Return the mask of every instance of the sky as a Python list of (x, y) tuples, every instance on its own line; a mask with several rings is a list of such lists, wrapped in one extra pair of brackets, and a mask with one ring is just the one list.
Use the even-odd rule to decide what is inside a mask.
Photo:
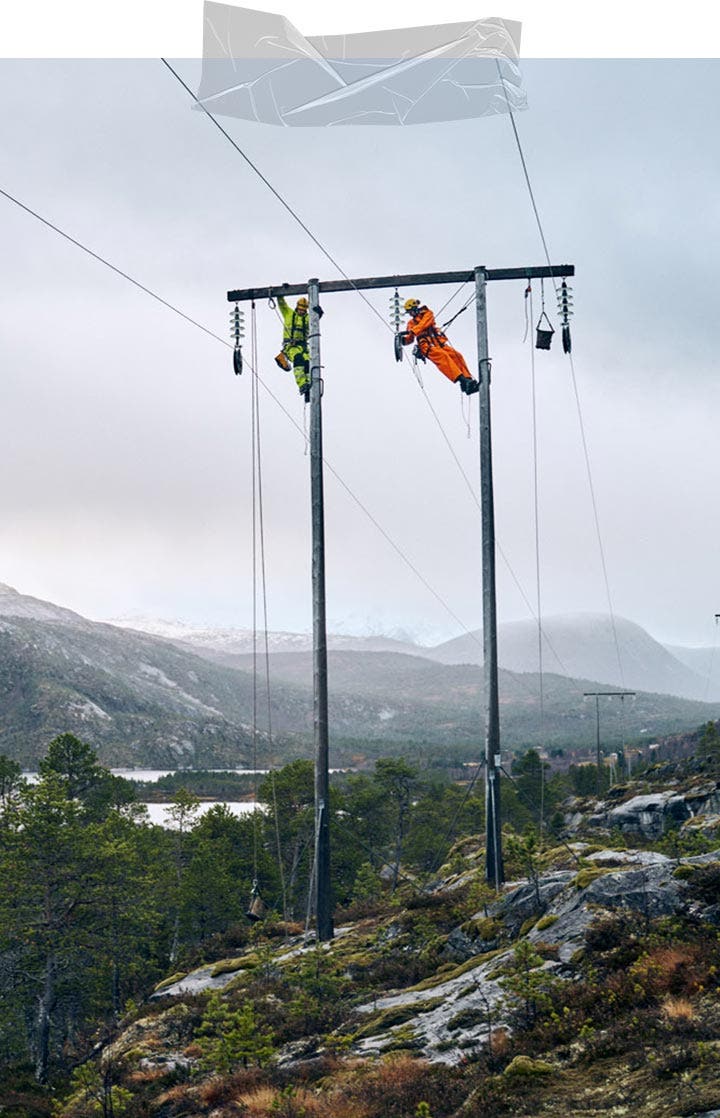
[[(530, 108), (516, 119), (552, 262), (575, 264), (574, 379), (557, 337), (550, 353), (535, 351), (540, 595), (543, 615), (609, 609), (644, 626), (659, 640), (710, 645), (720, 605), (717, 430), (719, 404), (716, 252), (720, 220), (720, 157), (714, 111), (720, 97), (720, 60), (681, 56), (719, 53), (720, 33), (708, 6), (689, 4), (682, 26), (631, 20), (613, 48), (606, 29), (615, 8), (588, 4), (595, 21), (558, 20), (559, 5), (517, 4), (494, 13), (523, 20), (522, 70)], [(251, 621), (250, 377), (233, 377), (230, 351), (0, 197), (1, 474), (0, 581), (98, 619), (144, 615), (202, 624), (247, 626)], [(20, 57), (0, 62), (1, 187), (223, 338), (228, 335), (227, 289), (338, 274), (190, 99), (156, 56), (166, 53), (192, 87), (199, 77), (202, 4), (178, 3), (169, 22), (165, 3), (129, 4), (122, 29), (79, 2), (67, 4), (61, 28), (51, 6), (35, 8), (35, 34), (22, 12), (4, 39)], [(322, 301), (325, 457), (357, 500), (329, 473), (326, 478), (328, 619), (335, 631), (404, 632), (430, 643), (478, 626), (481, 620), (480, 549), (479, 491), (476, 415), (468, 433), (457, 390), (429, 366), (422, 369), (423, 393), (409, 365), (395, 365), (391, 334), (352, 292)], [(281, 129), (224, 118), (222, 123), (351, 276), (538, 265), (545, 259), (508, 116), (409, 128)], [(531, 369), (522, 282), (489, 288), (488, 308), (493, 374), (493, 428), (500, 620), (526, 618), (537, 603)], [(277, 317), (263, 302), (257, 308), (259, 375), (280, 403), (261, 390), (261, 436), (269, 627), (302, 631), (310, 629), (309, 459), (302, 434), (304, 409), (292, 380), (272, 363), (280, 342)], [(406, 25), (408, 9), (398, 4), (369, 5), (341, 24), (337, 11), (313, 3), (289, 15), (306, 34)], [(449, 330), (471, 366), (475, 360), (474, 321), (469, 310)], [(439, 308), (455, 288), (403, 291)], [(481, 14), (451, 3), (442, 19)], [(384, 318), (390, 291), (368, 296)], [(588, 57), (606, 41), (606, 52), (643, 58)], [(438, 18), (421, 3), (412, 22)], [(595, 497), (607, 586), (593, 512)]]

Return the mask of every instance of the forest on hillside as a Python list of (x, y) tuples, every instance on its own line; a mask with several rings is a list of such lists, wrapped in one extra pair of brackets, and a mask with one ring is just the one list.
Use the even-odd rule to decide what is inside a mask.
[[(307, 918), (314, 843), (313, 770), (309, 761), (298, 760), (263, 778), (257, 793), (264, 809), (239, 818), (221, 804), (199, 816), (199, 798), (182, 786), (174, 792), (171, 829), (150, 824), (133, 784), (100, 766), (93, 748), (67, 733), (52, 741), (35, 784), (24, 780), (16, 763), (0, 756), (0, 871), (4, 885), (0, 898), (0, 1077), (6, 1106), (23, 1097), (28, 1111), (8, 1109), (9, 1114), (44, 1114), (43, 1090), (64, 1091), (160, 983), (211, 960), (253, 948), (260, 959), (261, 943), (302, 933)], [(373, 773), (339, 774), (331, 790), (333, 903), (337, 921), (362, 919), (388, 905), (397, 913), (419, 895), (430, 897), (448, 875), (462, 871), (468, 851), (462, 845), (484, 831), (484, 794), (479, 783), (454, 784), (396, 758), (378, 760)], [(508, 874), (538, 880), (545, 850), (570, 848), (563, 838), (563, 800), (594, 792), (597, 774), (590, 765), (551, 775), (533, 750), (515, 761), (511, 778), (502, 782)], [(384, 982), (418, 981), (429, 965), (428, 944), (437, 938), (430, 924), (404, 944), (405, 963), (389, 963)], [(307, 989), (290, 1013), (300, 1015), (291, 1032), (300, 1035), (303, 1014), (310, 1029), (323, 999), (320, 985), (313, 995)], [(710, 773), (718, 767), (720, 743), (712, 723), (701, 737), (702, 763)], [(476, 889), (459, 891), (452, 918), (459, 920), (490, 900)], [(255, 929), (246, 918), (247, 908), (259, 894), (268, 917)], [(697, 835), (691, 850), (711, 849), (712, 843)]]

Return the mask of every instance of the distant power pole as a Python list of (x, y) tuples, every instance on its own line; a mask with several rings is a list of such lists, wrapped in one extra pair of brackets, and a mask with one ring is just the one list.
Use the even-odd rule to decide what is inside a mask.
[(583, 697), (594, 697), (596, 710), (596, 790), (597, 798), (600, 799), (602, 792), (602, 755), (600, 735), (600, 713), (599, 700), (603, 697), (620, 697), (624, 700), (625, 697), (634, 697), (636, 693), (631, 691), (605, 691), (601, 692), (585, 692)]
[(333, 937), (330, 882), (329, 769), (328, 699), (324, 543), (324, 508), (323, 491), (320, 338), (319, 294), (429, 285), (475, 283), (477, 304), (476, 320), (478, 353), (482, 543), (482, 594), (483, 610), (486, 806), (486, 880), (497, 888), (504, 882), (499, 778), (501, 759), (500, 745), (495, 560), (494, 497), (493, 493), (489, 355), (486, 299), (487, 282), (574, 276), (573, 265), (494, 269), (478, 267), (471, 270), (323, 281), (312, 279), (305, 284), (282, 284), (227, 292), (228, 301), (236, 303), (280, 296), (309, 295), (309, 352), (311, 369), (310, 422), (311, 493), (312, 515), (312, 579), (314, 655), (315, 794), (316, 847), (315, 856), (315, 908), (318, 941), (327, 941)]

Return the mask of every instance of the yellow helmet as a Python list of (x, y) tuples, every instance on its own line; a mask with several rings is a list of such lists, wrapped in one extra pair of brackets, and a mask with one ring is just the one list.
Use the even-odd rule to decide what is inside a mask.
[(305, 297), (301, 297), (297, 300), (296, 307), (297, 310), (303, 309), (308, 310), (308, 299)]
[(407, 314), (412, 314), (420, 304), (418, 299), (414, 298), (410, 298), (404, 302), (404, 312)]

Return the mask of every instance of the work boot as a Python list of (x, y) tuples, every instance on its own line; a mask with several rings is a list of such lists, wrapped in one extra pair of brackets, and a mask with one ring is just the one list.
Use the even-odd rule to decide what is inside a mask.
[(459, 376), (457, 379), (461, 392), (465, 393), (467, 392), (466, 385), (466, 380), (468, 379), (462, 376)]
[(468, 395), (476, 394), (479, 390), (479, 382), (472, 378), (463, 378), (463, 391)]
[(307, 382), (300, 386), (299, 389), (301, 395), (304, 399), (307, 404), (310, 400), (310, 384), (311, 383)]

